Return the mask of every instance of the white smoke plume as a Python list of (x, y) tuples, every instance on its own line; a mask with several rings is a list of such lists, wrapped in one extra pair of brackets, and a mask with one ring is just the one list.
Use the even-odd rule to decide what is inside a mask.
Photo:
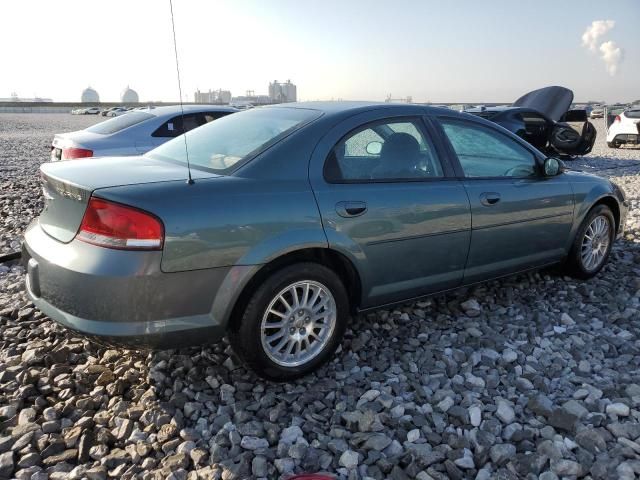
[(608, 73), (612, 76), (616, 75), (619, 66), (623, 59), (623, 50), (613, 41), (604, 41), (603, 37), (615, 26), (615, 20), (594, 20), (591, 24), (585, 31), (582, 36), (582, 45), (592, 52), (597, 53), (604, 62)]
[(582, 36), (582, 45), (588, 48), (593, 52), (597, 52), (597, 46), (599, 39), (603, 36), (615, 26), (615, 21), (611, 20), (595, 20), (585, 31)]
[(611, 76), (613, 76), (617, 73), (618, 65), (622, 61), (623, 55), (622, 49), (616, 45), (615, 41), (608, 41), (601, 44), (599, 48), (601, 56), (606, 65), (606, 69)]

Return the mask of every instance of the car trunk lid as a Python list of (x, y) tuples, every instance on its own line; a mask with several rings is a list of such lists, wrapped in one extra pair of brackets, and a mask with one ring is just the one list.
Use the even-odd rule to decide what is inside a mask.
[(560, 121), (561, 117), (569, 110), (574, 97), (573, 92), (569, 89), (559, 86), (549, 86), (529, 92), (518, 99), (512, 105), (516, 107), (524, 107), (533, 109), (541, 113), (550, 119), (556, 122)]
[(68, 148), (87, 148), (92, 149), (94, 143), (98, 140), (102, 139), (105, 136), (81, 130), (62, 134), (55, 134), (51, 146), (51, 161), (58, 161), (62, 159), (62, 150)]
[[(94, 191), (103, 188), (137, 184), (187, 180), (187, 170), (185, 166), (147, 157), (107, 157), (101, 158), (67, 161), (43, 164), (40, 169), (45, 206), (39, 218), (39, 222), (44, 231), (54, 238), (65, 243), (70, 242), (75, 236), (80, 225), (89, 200)], [(192, 168), (192, 176), (195, 180), (220, 176)]]

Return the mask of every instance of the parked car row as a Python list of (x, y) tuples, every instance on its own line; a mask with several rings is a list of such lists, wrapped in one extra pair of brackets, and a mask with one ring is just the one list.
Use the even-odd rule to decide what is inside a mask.
[(70, 113), (74, 115), (92, 115), (113, 116), (117, 116), (128, 112), (133, 110), (146, 108), (148, 107), (112, 107), (104, 109), (99, 108), (94, 106), (95, 107), (79, 108), (73, 109)]
[[(165, 348), (217, 341), (226, 335), (239, 358), (265, 378), (285, 380), (304, 375), (328, 361), (339, 344), (351, 314), (398, 303), (530, 269), (561, 263), (566, 272), (584, 279), (596, 275), (606, 263), (614, 240), (623, 233), (628, 206), (623, 192), (608, 179), (564, 168), (563, 163), (496, 121), (441, 108), (404, 104), (352, 102), (319, 102), (260, 107), (236, 113), (225, 107), (185, 107), (185, 117), (173, 106), (129, 113), (79, 132), (55, 136), (52, 158), (148, 153), (131, 158), (109, 157), (43, 164), (41, 168), (45, 208), (25, 233), (23, 257), (28, 264), (26, 286), (29, 297), (42, 312), (66, 327), (114, 343)], [(540, 128), (540, 146), (548, 147), (570, 103), (564, 90), (527, 94), (506, 111), (539, 115), (540, 120), (529, 124)]]
[(100, 113), (101, 109), (98, 107), (89, 107), (87, 108), (79, 108), (71, 110), (70, 114), (75, 115), (96, 115)]

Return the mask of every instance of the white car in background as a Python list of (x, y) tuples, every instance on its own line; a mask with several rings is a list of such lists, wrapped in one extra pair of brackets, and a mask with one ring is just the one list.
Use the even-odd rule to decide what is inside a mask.
[(180, 105), (161, 107), (153, 107), (142, 110), (135, 110), (96, 124), (83, 130), (55, 135), (51, 147), (51, 161), (68, 160), (88, 157), (109, 156), (125, 156), (140, 155), (185, 132), (227, 115), (239, 111), (233, 107), (209, 105), (185, 105), (183, 116)]
[(95, 115), (99, 114), (101, 110), (100, 109), (99, 107), (88, 107), (90, 108), (86, 108), (78, 109), (78, 114), (91, 115)]
[(603, 118), (604, 116), (604, 109), (601, 107), (596, 107), (591, 110), (590, 114), (590, 118), (593, 119)]
[(622, 144), (640, 145), (640, 107), (632, 107), (619, 113), (611, 112), (608, 116), (607, 140), (607, 145), (611, 148), (619, 148)]
[(127, 108), (123, 107), (116, 107), (106, 112), (105, 116), (110, 117), (115, 117), (128, 113), (129, 111)]

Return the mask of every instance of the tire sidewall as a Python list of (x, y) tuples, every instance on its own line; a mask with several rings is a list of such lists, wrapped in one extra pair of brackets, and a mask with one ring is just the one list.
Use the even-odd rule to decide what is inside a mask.
[[(232, 340), (236, 344), (241, 341), (239, 356), (254, 370), (260, 375), (275, 381), (285, 381), (300, 377), (316, 369), (330, 358), (341, 341), (345, 330), (349, 315), (349, 302), (345, 288), (339, 277), (330, 269), (319, 264), (311, 263), (299, 263), (284, 268), (273, 273), (265, 282), (260, 285), (252, 296), (242, 317), (240, 327)], [(336, 323), (329, 339), (324, 349), (315, 357), (303, 365), (292, 367), (287, 367), (277, 364), (267, 356), (261, 341), (261, 324), (265, 310), (276, 295), (287, 286), (302, 280), (312, 280), (320, 283), (326, 287), (333, 296), (336, 306)]]
[[(591, 278), (601, 271), (603, 267), (607, 264), (608, 260), (615, 238), (615, 219), (610, 209), (604, 205), (598, 205), (589, 212), (582, 223), (577, 233), (572, 250), (572, 262), (577, 274), (583, 278)], [(608, 218), (610, 227), (609, 244), (603, 260), (599, 266), (593, 270), (587, 270), (584, 266), (581, 255), (581, 251), (582, 243), (585, 233), (589, 226), (596, 217), (603, 215)]]

